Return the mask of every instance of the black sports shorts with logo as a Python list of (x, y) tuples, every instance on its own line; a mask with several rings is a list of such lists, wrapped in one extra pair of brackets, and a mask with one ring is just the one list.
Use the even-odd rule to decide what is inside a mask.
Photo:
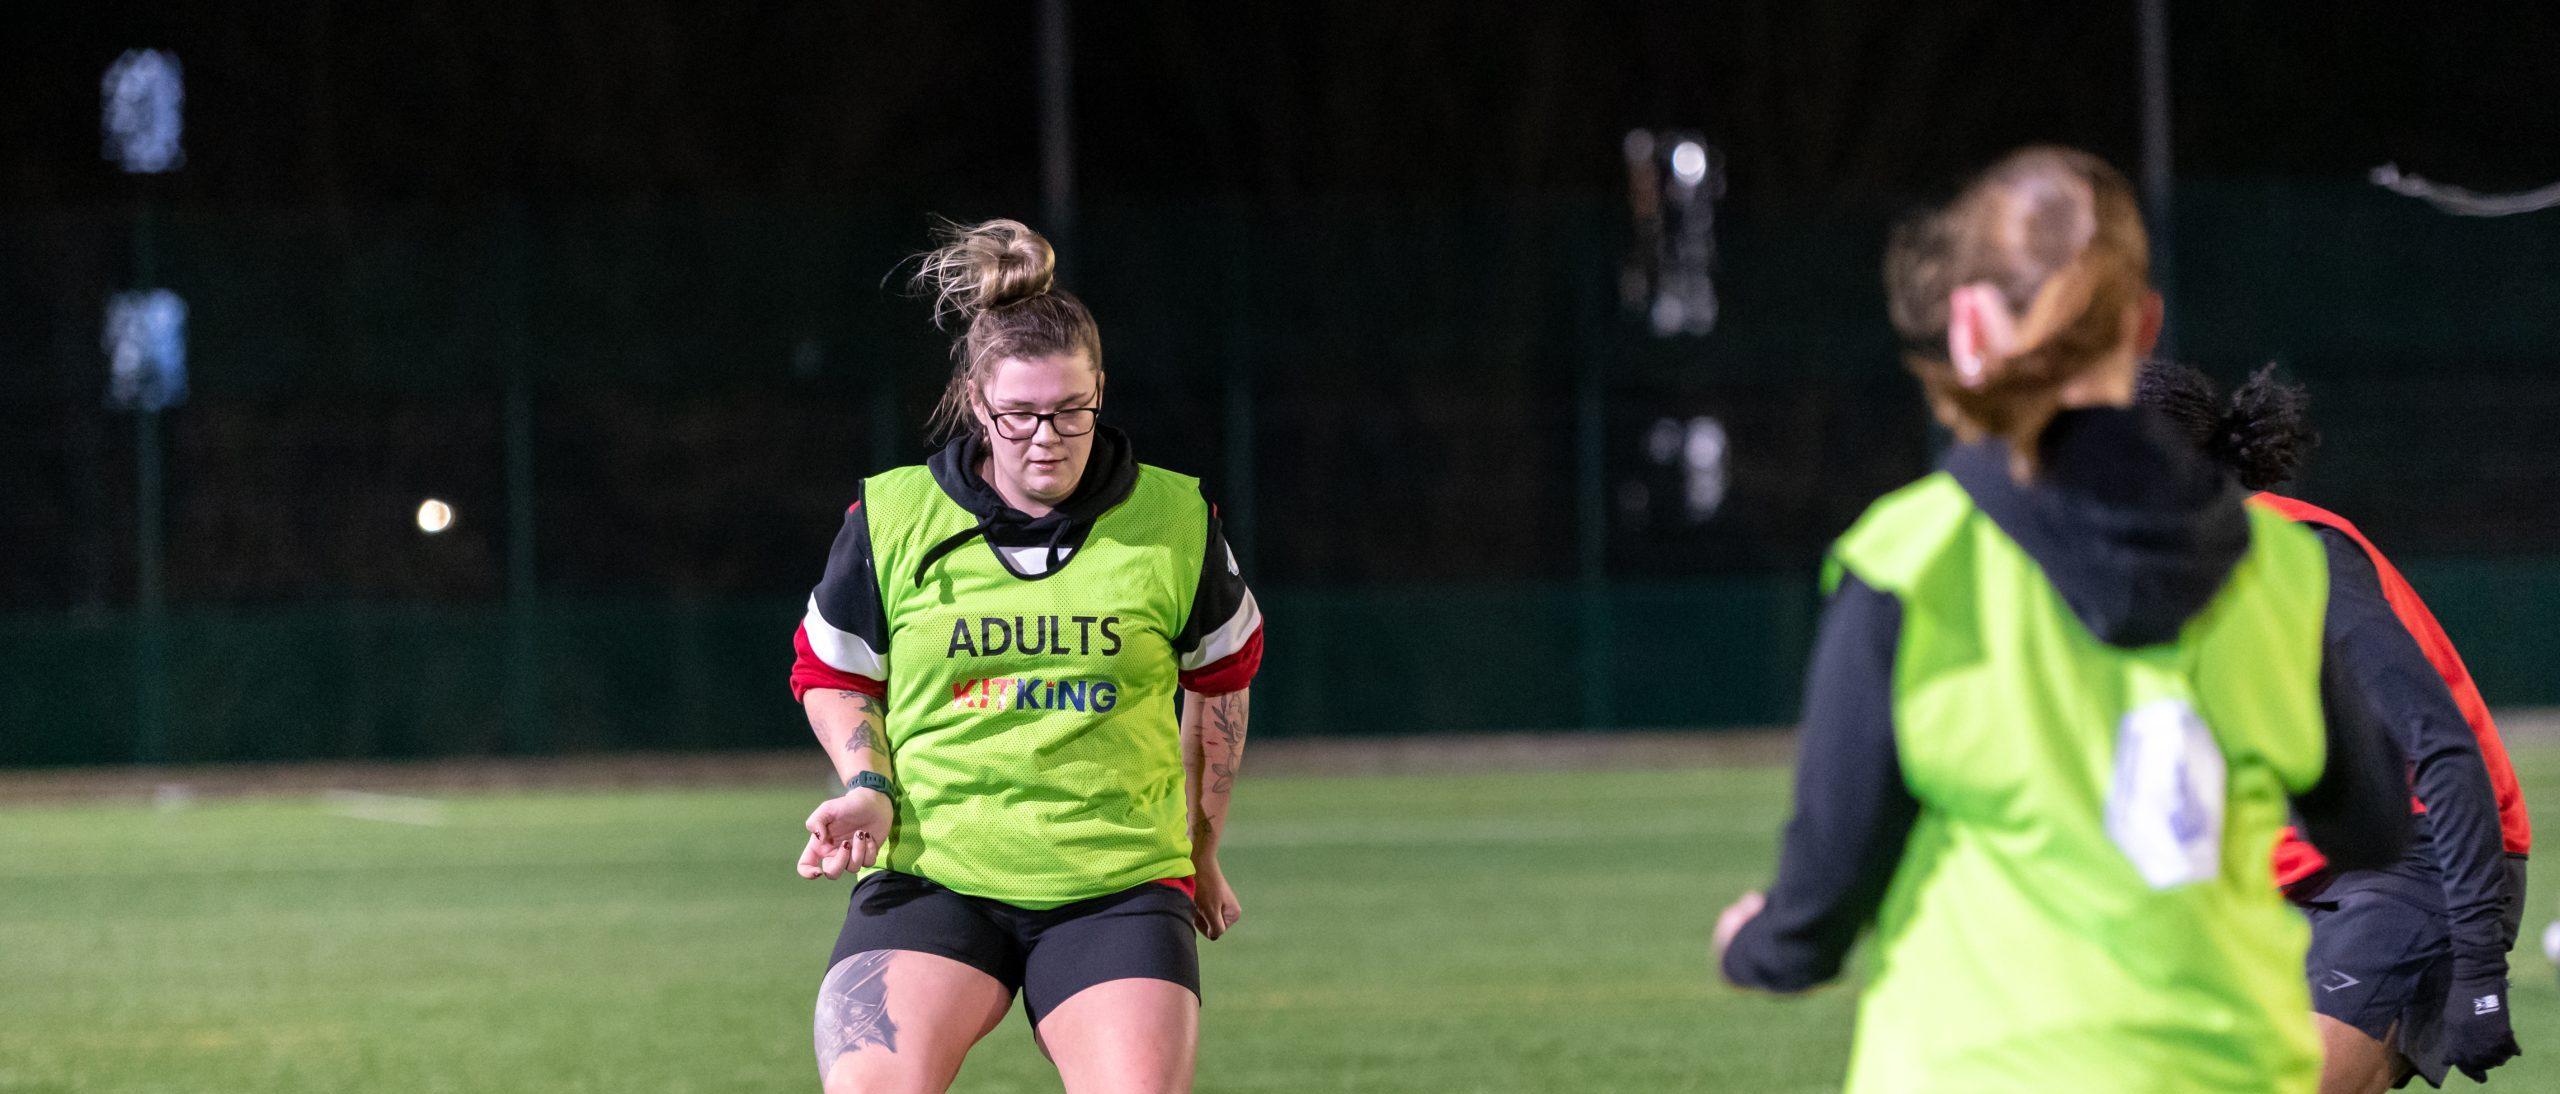
[(2309, 917), (2312, 936), (2306, 967), (2314, 1010), (2382, 1041), (2398, 1027), (2397, 1049), (2429, 1084), (2440, 1086), (2447, 1070), (2442, 1054), (2442, 1017), (2451, 979), (2451, 943), (2439, 893), (2426, 881), (2385, 873), (2358, 872), (2339, 876), (2313, 898), (2296, 901)]
[(1035, 910), (960, 893), (921, 877), (881, 869), (861, 879), (852, 890), (848, 912), (829, 963), (830, 970), (854, 954), (878, 950), (908, 950), (944, 956), (984, 972), (1023, 998), (1028, 1018), (1035, 1027), (1051, 1010), (1085, 988), (1116, 979), (1143, 978), (1173, 981), (1199, 996), (1200, 986), (1191, 899), (1182, 891), (1162, 882), (1147, 882), (1122, 891), (1045, 910)]

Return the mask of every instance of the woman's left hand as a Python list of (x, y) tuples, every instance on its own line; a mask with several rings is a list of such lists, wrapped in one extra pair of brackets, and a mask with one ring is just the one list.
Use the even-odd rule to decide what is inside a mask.
[(1212, 941), (1217, 940), (1241, 920), (1243, 913), (1239, 899), (1225, 878), (1219, 864), (1214, 859), (1198, 864), (1194, 879), (1193, 918), (1195, 929)]

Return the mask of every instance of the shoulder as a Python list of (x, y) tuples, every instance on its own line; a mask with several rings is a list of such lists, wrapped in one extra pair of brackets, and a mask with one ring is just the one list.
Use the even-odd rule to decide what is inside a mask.
[(2246, 507), (2250, 521), (2251, 555), (2263, 561), (2263, 569), (2274, 575), (2305, 578), (2315, 575), (2325, 584), (2332, 559), (2347, 556), (2361, 558), (2362, 553), (2351, 537), (2324, 524), (2303, 522), (2272, 507), (2253, 505)]
[(950, 518), (953, 514), (965, 514), (926, 464), (901, 466), (862, 479), (859, 506), (851, 515), (863, 518), (872, 530), (895, 539)]
[(2338, 514), (2304, 500), (2261, 490), (2249, 497), (2250, 509), (2278, 515), (2288, 520), (2325, 529), (2343, 530), (2352, 533), (2353, 525)]
[(2315, 672), (2324, 659), (2321, 652), (2329, 626), (2339, 618), (2332, 599), (2336, 584), (2326, 534), (2272, 509), (2251, 504), (2249, 510), (2249, 546), (2207, 612), (2218, 623), (2214, 631), (2232, 636), (2214, 641), (2247, 643), (2252, 665), (2270, 675), (2287, 663), (2282, 651), (2295, 650), (2308, 655), (2307, 663)]
[(1976, 509), (1955, 478), (1942, 470), (1879, 498), (1836, 542), (1825, 568), (1825, 589), (1837, 588), (1844, 571), (1854, 573), (1859, 579), (1883, 592), (1897, 593), (1907, 589), (1919, 574), (1955, 540)]
[(1148, 464), (1139, 464), (1135, 490), (1178, 498), (1198, 498), (1206, 505), (1200, 478)]
[[(2250, 511), (2253, 518), (2263, 522), (2283, 521), (2309, 531), (2327, 558), (2334, 578), (2342, 566), (2352, 570), (2372, 570), (2379, 553), (2352, 523), (2330, 511), (2301, 500), (2261, 491), (2251, 497)], [(2281, 546), (2284, 537), (2268, 537)]]
[(1197, 528), (1204, 536), (1214, 515), (1199, 478), (1142, 463), (1128, 496), (1115, 508), (1126, 516), (1168, 528)]
[(919, 490), (931, 490), (939, 493), (940, 488), (929, 467), (923, 464), (913, 464), (890, 469), (863, 479), (861, 485), (861, 498), (866, 501), (882, 497), (902, 498)]

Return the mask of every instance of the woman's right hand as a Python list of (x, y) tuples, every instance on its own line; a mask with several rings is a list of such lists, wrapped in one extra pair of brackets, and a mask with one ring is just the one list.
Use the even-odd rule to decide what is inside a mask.
[(1766, 901), (1763, 893), (1755, 890), (1745, 893), (1722, 912), (1714, 928), (1712, 944), (1713, 957), (1720, 970), (1725, 953), (1734, 939), (1747, 924), (1765, 909)]
[(1213, 857), (1205, 862), (1195, 861), (1193, 916), (1195, 930), (1212, 941), (1219, 939), (1240, 921), (1243, 913), (1239, 899), (1223, 875), (1222, 869)]
[(894, 803), (886, 793), (868, 788), (856, 788), (821, 804), (804, 823), (811, 836), (796, 868), (802, 878), (839, 878), (848, 870), (874, 866), (894, 819)]

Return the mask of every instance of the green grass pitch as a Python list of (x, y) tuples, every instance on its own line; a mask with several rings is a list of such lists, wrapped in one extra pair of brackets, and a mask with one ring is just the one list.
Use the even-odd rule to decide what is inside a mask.
[[(803, 882), (791, 873), (812, 786), (768, 789), (479, 795), (446, 799), (433, 827), (359, 818), (323, 799), (231, 801), (166, 812), (138, 806), (0, 808), (0, 1091), (748, 1091), (815, 1089), (808, 1011), (849, 883)], [(1817, 1091), (1837, 1088), (1854, 997), (1842, 988), (1787, 1002), (1744, 997), (1709, 981), (1706, 935), (1724, 900), (1766, 878), (1788, 786), (1780, 768), (1245, 780), (1227, 861), (1249, 911), (1237, 934), (1203, 948), (1207, 995), (1200, 1084), (1202, 1091)], [(2560, 880), (2540, 866), (2514, 993), (2526, 1057), (2496, 1075), (2505, 1090), (2560, 1089), (2560, 990), (2535, 944)], [(961, 1091), (1057, 1090), (1017, 1012), (965, 1066)], [(2560, 804), (2560, 747), (2519, 748), (2529, 795)]]

